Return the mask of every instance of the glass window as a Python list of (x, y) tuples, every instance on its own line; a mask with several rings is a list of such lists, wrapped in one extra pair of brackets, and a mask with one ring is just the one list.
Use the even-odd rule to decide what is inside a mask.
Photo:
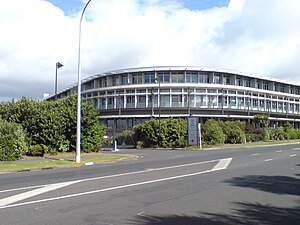
[(170, 81), (170, 74), (168, 73), (158, 73), (157, 75), (159, 78), (160, 82), (167, 83), (171, 82)]
[(220, 75), (214, 75), (213, 79), (213, 83), (216, 84), (220, 84), (221, 82), (221, 80)]
[(170, 96), (168, 95), (161, 95), (161, 103), (160, 103), (162, 107), (170, 107)]
[(112, 77), (112, 86), (116, 86), (117, 84), (117, 77)]
[(196, 103), (196, 107), (206, 106), (207, 98), (206, 96), (200, 95), (196, 95), (195, 98)]
[(172, 107), (181, 107), (182, 105), (182, 95), (172, 95)]
[(107, 120), (107, 127), (111, 129), (115, 128), (114, 127), (114, 120)]
[(186, 76), (186, 82), (193, 83), (197, 83), (198, 82), (198, 78), (197, 74), (195, 74), (187, 73)]
[(140, 96), (138, 96), (137, 99), (138, 102), (137, 103), (139, 108), (144, 107), (142, 108), (146, 107), (146, 96), (144, 95)]
[(242, 85), (241, 81), (241, 78), (236, 78), (235, 83), (236, 86), (241, 86)]
[(122, 75), (121, 80), (121, 85), (127, 85), (128, 83), (128, 76), (126, 75)]
[(135, 84), (142, 84), (142, 75), (140, 74), (134, 74), (132, 77), (132, 83)]
[(203, 74), (199, 75), (199, 83), (208, 83), (208, 75), (201, 75)]
[(145, 73), (144, 78), (145, 83), (155, 83), (155, 75), (153, 74), (146, 74)]
[(182, 74), (171, 74), (171, 82), (176, 83), (183, 83), (184, 81), (184, 75)]
[(134, 108), (135, 106), (135, 96), (127, 96), (126, 99), (126, 107), (129, 108)]
[(251, 84), (250, 79), (246, 79), (245, 81), (245, 85), (246, 87), (250, 87)]
[(264, 90), (268, 90), (269, 88), (269, 86), (267, 82), (263, 82), (263, 88)]
[(230, 77), (231, 76), (225, 75), (223, 77), (223, 84), (226, 85), (230, 85)]
[(108, 101), (107, 106), (108, 109), (113, 109), (114, 107), (114, 98), (112, 97), (107, 98)]

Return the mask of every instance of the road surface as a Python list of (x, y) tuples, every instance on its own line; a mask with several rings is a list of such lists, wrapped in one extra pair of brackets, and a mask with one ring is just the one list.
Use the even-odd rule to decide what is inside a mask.
[(71, 168), (57, 169), (42, 171), (0, 174), (0, 213), (1, 225), (72, 225), (76, 224), (101, 225), (117, 225), (130, 224), (134, 225), (167, 224), (173, 225), (180, 224), (222, 224), (299, 224), (300, 218), (300, 145), (296, 144), (275, 146), (240, 149), (232, 149), (201, 151), (149, 150), (120, 150), (120, 154), (128, 153), (138, 155), (137, 159), (108, 164)]

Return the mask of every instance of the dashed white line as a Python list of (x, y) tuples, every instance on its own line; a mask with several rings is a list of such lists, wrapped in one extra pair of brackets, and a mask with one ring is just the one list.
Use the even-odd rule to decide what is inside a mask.
[(283, 150), (277, 150), (276, 153), (284, 152), (283, 151)]
[(294, 157), (298, 155), (296, 154), (291, 154), (293, 155), (289, 155), (289, 157)]
[(300, 150), (300, 148), (294, 148), (291, 150), (296, 150), (294, 151)]
[(253, 153), (255, 154), (251, 154), (251, 156), (257, 156), (261, 154), (258, 153)]
[(263, 161), (265, 161), (266, 162), (274, 160), (272, 159), (267, 159)]

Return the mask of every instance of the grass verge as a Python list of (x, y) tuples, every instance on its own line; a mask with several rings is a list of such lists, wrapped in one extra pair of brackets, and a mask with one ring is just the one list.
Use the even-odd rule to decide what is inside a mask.
[(129, 155), (102, 155), (100, 156), (85, 157), (87, 158), (82, 157), (81, 163), (76, 163), (75, 160), (54, 158), (44, 159), (43, 160), (43, 161), (30, 162), (26, 162), (26, 160), (21, 161), (17, 162), (16, 163), (12, 162), (8, 164), (0, 164), (0, 171), (20, 171), (24, 170), (41, 169), (59, 167), (79, 166), (83, 165), (87, 162), (92, 162), (96, 164), (102, 163), (113, 162), (131, 158), (135, 156)]

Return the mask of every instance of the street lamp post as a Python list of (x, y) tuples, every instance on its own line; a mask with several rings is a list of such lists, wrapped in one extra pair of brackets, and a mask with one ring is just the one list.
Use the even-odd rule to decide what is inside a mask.
[(57, 74), (59, 73), (57, 72), (60, 67), (64, 67), (62, 66), (64, 65), (58, 62), (56, 64), (55, 82), (55, 100), (57, 100), (58, 85), (58, 75)]
[(156, 71), (154, 68), (155, 81), (159, 82), (158, 83), (158, 102), (159, 118), (159, 132), (158, 143), (158, 147), (161, 147), (161, 122), (160, 124), (161, 120), (161, 99), (160, 88), (161, 90), (160, 83), (160, 78), (156, 72)]
[(78, 55), (78, 76), (77, 102), (77, 122), (76, 141), (76, 162), (79, 163), (81, 162), (81, 153), (80, 155), (81, 147), (81, 26), (83, 18), (84, 13), (88, 5), (91, 1), (92, 0), (89, 0), (84, 7), (84, 8), (81, 15), (79, 25), (79, 36)]

